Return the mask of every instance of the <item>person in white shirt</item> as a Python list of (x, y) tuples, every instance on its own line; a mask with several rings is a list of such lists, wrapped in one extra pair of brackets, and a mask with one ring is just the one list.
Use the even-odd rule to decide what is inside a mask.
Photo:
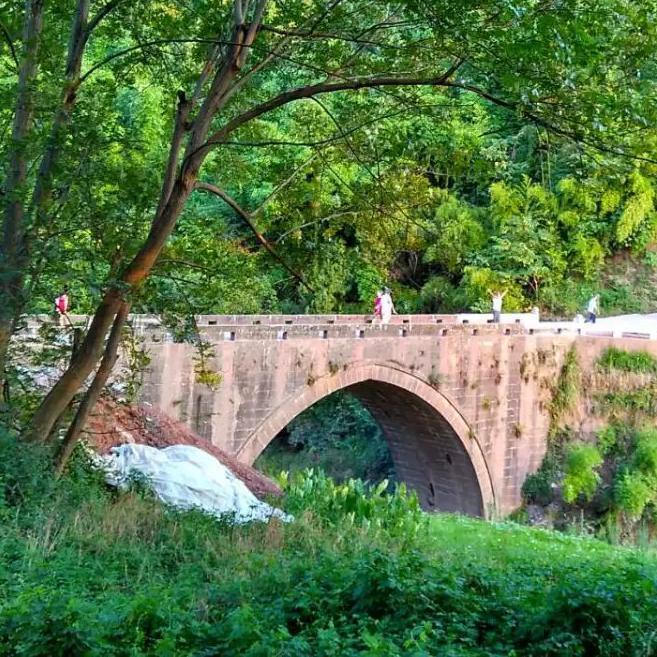
[(493, 319), (494, 323), (499, 323), (500, 321), (503, 302), (503, 299), (507, 292), (507, 290), (501, 291), (503, 292), (497, 291), (493, 292), (490, 290), (488, 290), (489, 294), (490, 294), (492, 299), (492, 303)]
[(384, 325), (389, 323), (392, 314), (396, 312), (391, 296), (391, 292), (389, 288), (385, 288), (382, 296), (381, 297), (380, 307), (381, 311), (381, 323)]
[(587, 306), (587, 310), (585, 322), (596, 323), (597, 316), (599, 313), (599, 296), (600, 295), (596, 294), (589, 300)]

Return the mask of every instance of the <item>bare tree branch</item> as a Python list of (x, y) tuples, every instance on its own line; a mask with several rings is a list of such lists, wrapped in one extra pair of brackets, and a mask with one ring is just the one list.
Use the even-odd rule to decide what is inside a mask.
[(0, 21), (0, 30), (4, 36), (10, 50), (11, 56), (14, 61), (17, 71), (20, 67), (20, 65), (12, 38), (4, 24)]
[(278, 262), (297, 280), (312, 292), (312, 288), (307, 284), (303, 277), (282, 258), (258, 229), (252, 221), (252, 215), (244, 210), (238, 203), (221, 188), (208, 182), (198, 181), (195, 189), (207, 191), (221, 198), (244, 222), (259, 242), (277, 262)]

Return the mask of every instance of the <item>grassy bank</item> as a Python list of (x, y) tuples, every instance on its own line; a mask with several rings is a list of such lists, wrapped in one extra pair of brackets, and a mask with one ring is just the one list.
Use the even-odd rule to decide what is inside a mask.
[(298, 519), (288, 526), (276, 523), (238, 528), (192, 513), (169, 512), (142, 492), (114, 495), (80, 462), (68, 479), (54, 483), (40, 457), (5, 441), (2, 447), (2, 523), (0, 531), (0, 655), (181, 656), (186, 655), (312, 656), (637, 655), (654, 655), (653, 638), (657, 605), (657, 561), (649, 554), (511, 525), (495, 525), (449, 516), (423, 517), (414, 501), (403, 495), (366, 494), (358, 484), (337, 487), (319, 474), (289, 482), (285, 505)]

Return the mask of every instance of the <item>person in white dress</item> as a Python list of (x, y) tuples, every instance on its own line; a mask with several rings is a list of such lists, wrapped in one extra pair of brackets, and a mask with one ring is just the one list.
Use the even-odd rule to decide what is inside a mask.
[(382, 296), (380, 305), (381, 311), (381, 323), (384, 325), (388, 324), (390, 320), (393, 313), (396, 313), (392, 299), (391, 292), (389, 288), (385, 288)]

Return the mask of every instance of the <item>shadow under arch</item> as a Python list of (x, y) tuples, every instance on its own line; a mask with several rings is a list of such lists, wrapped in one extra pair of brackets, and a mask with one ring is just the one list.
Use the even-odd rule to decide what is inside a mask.
[(492, 480), (482, 450), (463, 417), (447, 398), (424, 381), (406, 371), (376, 364), (352, 365), (336, 374), (322, 377), (282, 403), (267, 417), (243, 444), (237, 455), (240, 460), (251, 464), (275, 437), (298, 415), (321, 399), (339, 390), (347, 391), (359, 398), (380, 425), (390, 448), (399, 478), (416, 491), (424, 509), (488, 517), (494, 514), (496, 503)]

